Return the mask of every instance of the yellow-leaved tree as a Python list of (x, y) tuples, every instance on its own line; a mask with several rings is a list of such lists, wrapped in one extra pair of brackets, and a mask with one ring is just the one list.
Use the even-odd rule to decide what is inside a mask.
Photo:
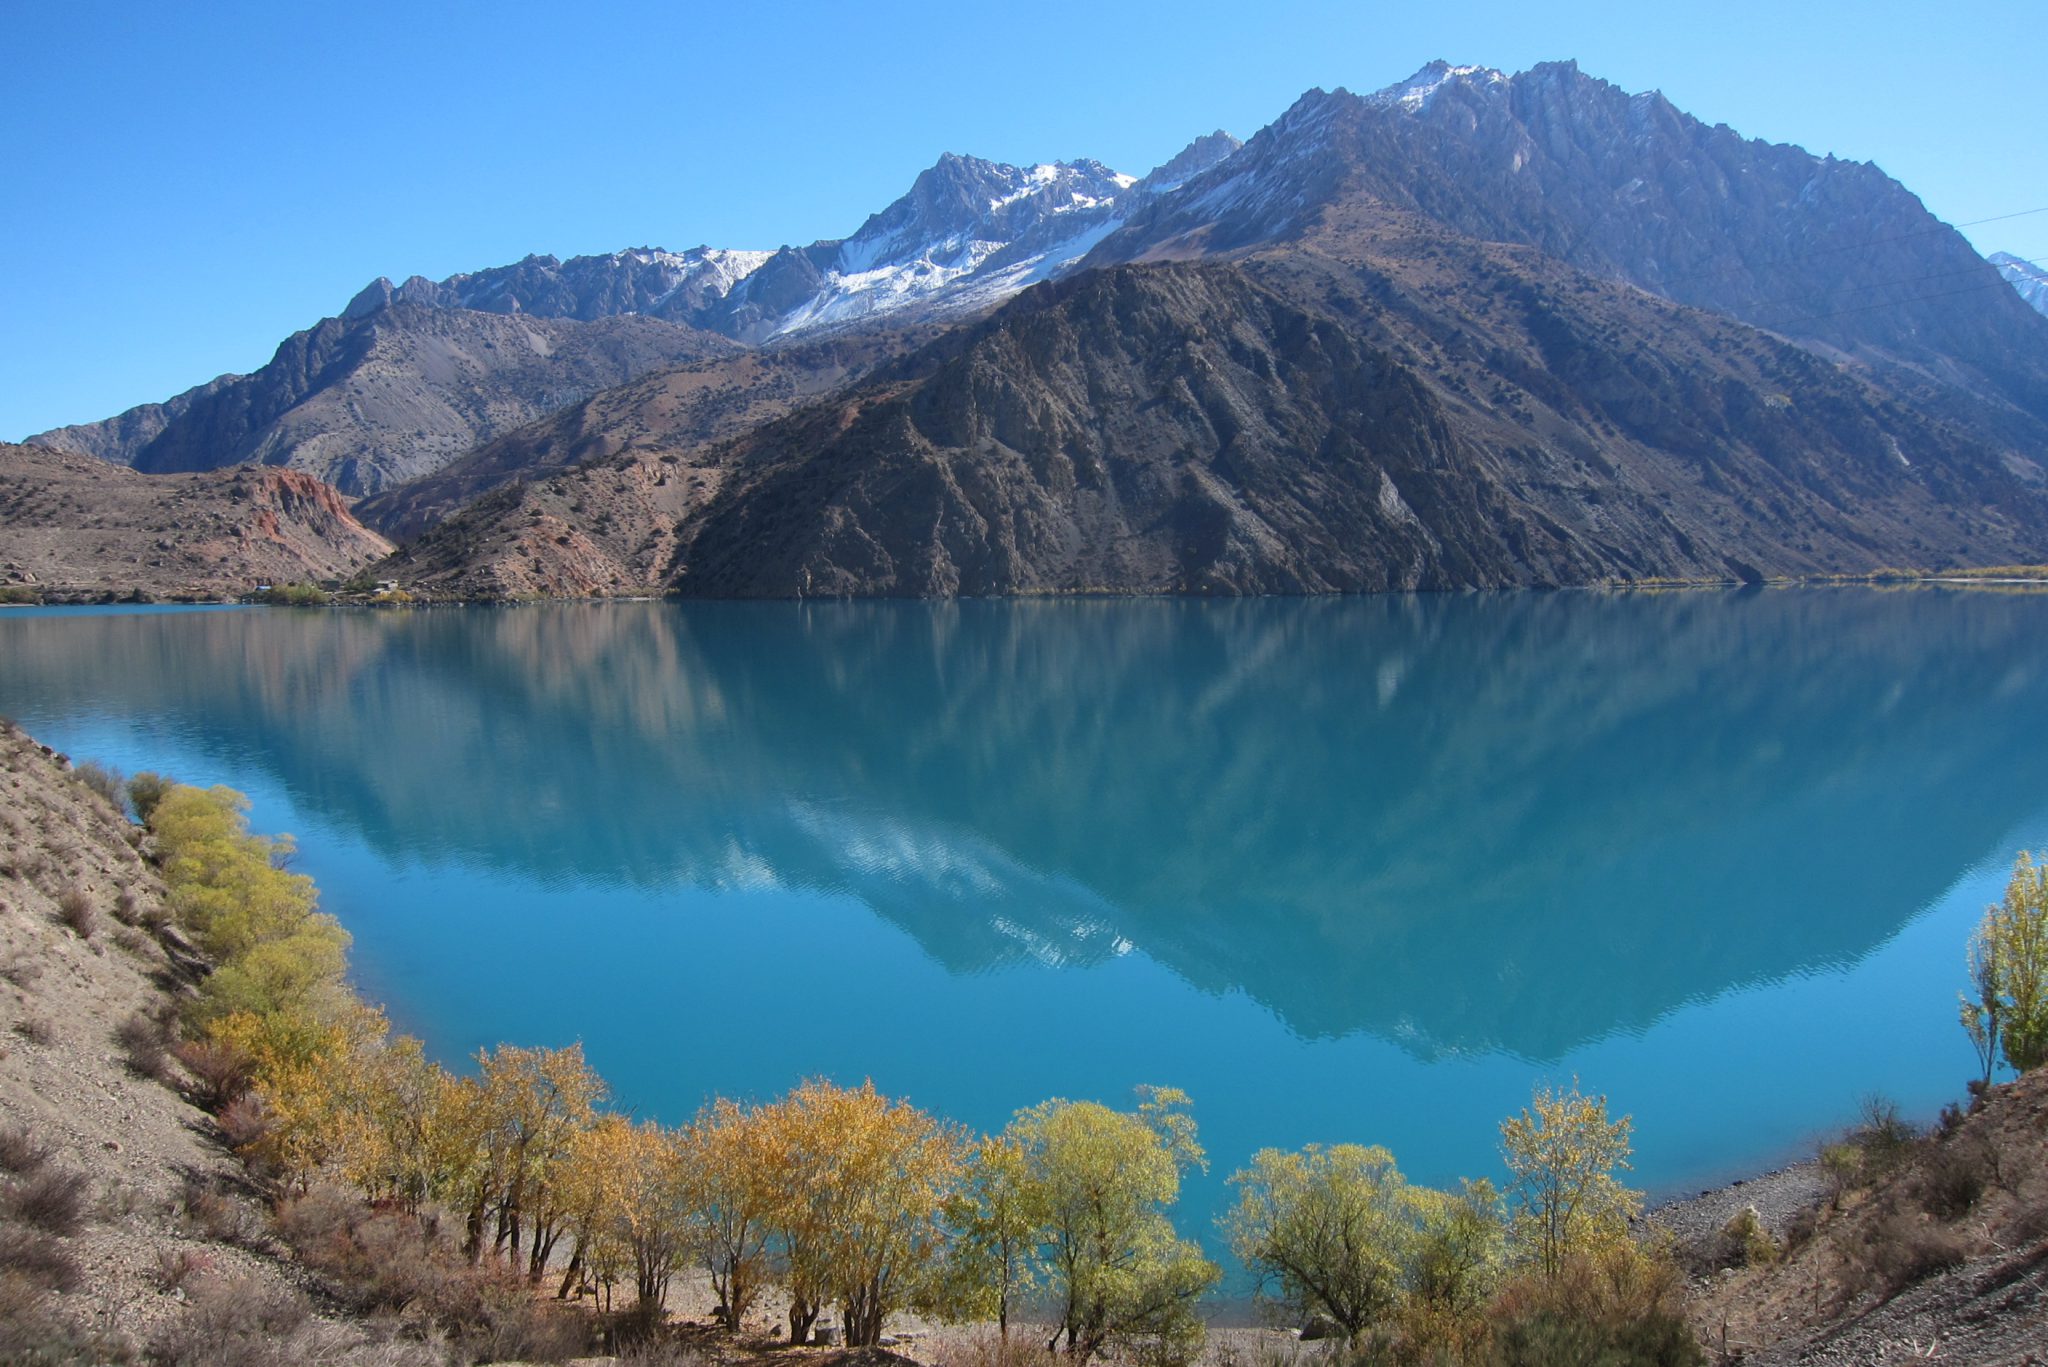
[(1231, 1176), (1239, 1196), (1221, 1223), (1231, 1249), (1259, 1279), (1261, 1295), (1301, 1320), (1326, 1315), (1351, 1338), (1392, 1315), (1401, 1296), (1403, 1269), (1419, 1236), (1421, 1206), (1385, 1148), (1343, 1144), (1327, 1148), (1315, 1144), (1295, 1153), (1269, 1149), (1255, 1153), (1250, 1167)]
[(767, 1108), (780, 1192), (773, 1217), (790, 1301), (790, 1342), (804, 1344), (822, 1306), (836, 1301), (848, 1345), (877, 1344), (889, 1312), (937, 1297), (946, 1246), (942, 1214), (961, 1172), (966, 1146), (962, 1132), (907, 1103), (882, 1097), (870, 1081), (853, 1089), (814, 1079)]
[(494, 1248), (518, 1267), (523, 1255), (529, 1279), (539, 1281), (565, 1228), (555, 1185), (575, 1136), (594, 1122), (596, 1105), (607, 1093), (602, 1079), (586, 1064), (580, 1043), (560, 1049), (526, 1048), (504, 1045), (477, 1054), (484, 1123), (483, 1148), (488, 1160), (488, 1198), (494, 1198), (496, 1225)]
[(1569, 1090), (1538, 1085), (1529, 1108), (1501, 1123), (1502, 1153), (1512, 1179), (1506, 1193), (1513, 1212), (1509, 1239), (1517, 1261), (1555, 1278), (1570, 1257), (1581, 1254), (1594, 1255), (1628, 1240), (1628, 1221), (1641, 1209), (1641, 1194), (1624, 1186), (1614, 1174), (1630, 1167), (1632, 1118), (1609, 1119), (1605, 1097), (1583, 1095), (1575, 1078)]
[(714, 1317), (729, 1331), (738, 1333), (768, 1277), (767, 1247), (781, 1195), (777, 1138), (766, 1110), (719, 1098), (706, 1105), (678, 1137), (683, 1209), (690, 1230), (689, 1242), (697, 1251), (718, 1299)]

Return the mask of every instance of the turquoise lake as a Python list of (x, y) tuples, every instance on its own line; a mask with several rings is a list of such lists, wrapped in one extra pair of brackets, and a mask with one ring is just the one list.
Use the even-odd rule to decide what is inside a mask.
[(1135, 1083), (1189, 1090), (1214, 1166), (1186, 1197), (1182, 1225), (1204, 1234), (1228, 1174), (1259, 1147), (1354, 1140), (1387, 1144), (1416, 1181), (1499, 1174), (1495, 1129), (1541, 1079), (1580, 1080), (1636, 1119), (1638, 1185), (1668, 1195), (1801, 1155), (1878, 1091), (1923, 1118), (1961, 1092), (1975, 1059), (1955, 1019), (1966, 936), (2022, 848), (2048, 848), (2048, 599), (1977, 591), (1835, 589), (1653, 595), (1561, 593), (1316, 600), (574, 605), (395, 612), (296, 610), (12, 610), (0, 615), (0, 711), (70, 755), (245, 790), (257, 830), (286, 831), (354, 941), (358, 985), (450, 1064), (492, 1041), (584, 1045), (626, 1109), (679, 1122), (712, 1093), (766, 1098), (813, 1074), (877, 1086), (980, 1128), (1050, 1095), (1128, 1102)]

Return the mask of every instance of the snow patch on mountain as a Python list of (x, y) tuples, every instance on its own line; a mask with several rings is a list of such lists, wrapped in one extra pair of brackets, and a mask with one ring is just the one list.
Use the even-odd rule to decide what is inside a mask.
[(2007, 253), (1999, 252), (1991, 255), (1988, 259), (2029, 305), (2044, 315), (2048, 315), (2048, 270), (2036, 262)]

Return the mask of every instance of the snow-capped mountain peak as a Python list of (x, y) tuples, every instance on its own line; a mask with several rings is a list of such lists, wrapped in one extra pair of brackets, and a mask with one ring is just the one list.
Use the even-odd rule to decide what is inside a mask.
[(1364, 97), (1367, 103), (1386, 108), (1398, 108), (1411, 112), (1426, 109), (1445, 88), (1457, 82), (1483, 88), (1507, 85), (1509, 78), (1498, 70), (1481, 66), (1453, 66), (1441, 59), (1427, 64), (1410, 77)]

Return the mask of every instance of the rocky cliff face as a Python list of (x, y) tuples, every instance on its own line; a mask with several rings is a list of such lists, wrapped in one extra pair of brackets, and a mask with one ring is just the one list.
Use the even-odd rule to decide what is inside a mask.
[(731, 350), (731, 343), (687, 328), (642, 317), (607, 318), (589, 323), (433, 307), (402, 299), (323, 322), (284, 341), (271, 362), (247, 377), (224, 377), (161, 406), (148, 406), (100, 424), (31, 437), (32, 444), (90, 452), (153, 473), (203, 470), (244, 463), (290, 465), (357, 497), (426, 474), (496, 436), (580, 399), (653, 370)]
[(238, 596), (259, 584), (339, 579), (390, 553), (391, 543), (358, 523), (337, 490), (297, 470), (247, 466), (194, 474), (152, 476), (109, 465), (95, 457), (24, 446), (0, 446), (0, 582), (59, 599), (138, 591), (152, 597), (211, 599)]

